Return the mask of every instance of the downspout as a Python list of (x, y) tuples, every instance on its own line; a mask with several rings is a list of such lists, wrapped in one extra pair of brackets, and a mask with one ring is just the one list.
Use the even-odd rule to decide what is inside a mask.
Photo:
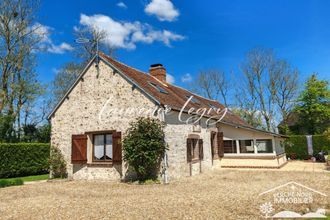
[[(168, 165), (168, 157), (167, 150), (165, 150), (165, 153), (163, 159), (163, 182), (164, 184), (168, 184), (169, 183), (168, 174), (168, 169), (167, 171)], [(161, 122), (165, 123), (165, 111), (163, 108), (161, 112), (160, 110), (161, 115), (160, 113), (159, 117)]]

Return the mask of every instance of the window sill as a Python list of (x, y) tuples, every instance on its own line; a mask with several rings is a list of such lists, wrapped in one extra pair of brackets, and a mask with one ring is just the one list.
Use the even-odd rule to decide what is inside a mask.
[(194, 159), (190, 162), (194, 164), (194, 163), (198, 163), (202, 160), (198, 159)]
[(87, 166), (90, 167), (111, 167), (113, 166), (113, 162), (93, 162), (91, 163), (87, 163)]

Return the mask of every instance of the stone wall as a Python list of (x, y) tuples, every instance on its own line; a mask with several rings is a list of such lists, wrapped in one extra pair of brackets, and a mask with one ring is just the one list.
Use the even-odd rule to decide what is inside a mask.
[[(179, 114), (178, 112), (172, 111), (171, 115), (166, 115), (165, 118), (166, 125), (165, 130), (165, 139), (169, 147), (168, 153), (168, 163), (169, 165), (168, 172), (170, 179), (173, 179), (185, 176), (195, 175), (205, 171), (209, 170), (218, 165), (218, 160), (214, 161), (212, 160), (211, 145), (211, 131), (217, 131), (215, 125), (208, 127), (206, 126), (205, 119), (201, 120), (200, 125), (194, 127), (193, 125), (178, 121)], [(187, 139), (190, 134), (198, 135), (200, 139), (203, 139), (203, 149), (204, 157), (203, 161), (192, 163), (187, 163), (187, 144), (186, 146)], [(185, 121), (189, 117), (187, 114), (183, 114), (182, 120)]]
[[(99, 65), (99, 72), (93, 64), (85, 73), (82, 80), (80, 80), (62, 104), (51, 118), (52, 129), (51, 134), (51, 145), (60, 149), (65, 157), (67, 164), (67, 169), (69, 178), (78, 179), (111, 179), (116, 180), (123, 178), (127, 175), (127, 164), (117, 165), (110, 167), (103, 167), (93, 166), (92, 161), (92, 136), (88, 134), (87, 155), (87, 165), (71, 165), (71, 136), (74, 134), (83, 134), (86, 132), (110, 130), (121, 131), (123, 136), (126, 131), (130, 123), (140, 116), (150, 116), (150, 114), (157, 106), (143, 93), (124, 79), (118, 72), (114, 72), (111, 67), (101, 61)], [(168, 175), (170, 179), (174, 179), (184, 176), (195, 175), (221, 165), (220, 160), (213, 160), (211, 150), (211, 131), (217, 131), (219, 130), (224, 132), (224, 139), (264, 138), (265, 137), (275, 139), (271, 136), (263, 133), (239, 129), (232, 126), (222, 124), (218, 129), (215, 125), (207, 126), (203, 118), (198, 125), (194, 126), (183, 122), (190, 116), (183, 114), (182, 122), (178, 120), (179, 114), (177, 111), (172, 111), (170, 115), (166, 115), (164, 119), (161, 115), (153, 116), (165, 120), (165, 140), (170, 148), (167, 152), (168, 164)], [(204, 160), (194, 163), (187, 163), (187, 149), (186, 142), (189, 135), (192, 134), (198, 135), (203, 140)], [(144, 109), (147, 111), (135, 111), (140, 109)]]
[[(153, 109), (156, 107), (154, 103), (136, 88), (135, 88), (117, 73), (114, 74), (113, 70), (106, 64), (101, 61), (99, 65), (99, 74), (93, 64), (87, 71), (82, 78), (74, 88), (66, 99), (51, 118), (52, 129), (51, 134), (51, 145), (59, 148), (65, 157), (69, 178), (80, 179), (117, 179), (126, 174), (126, 167), (123, 163), (121, 167), (109, 167), (109, 168), (81, 166), (71, 164), (71, 134), (84, 134), (85, 132), (107, 130), (112, 130), (121, 131), (123, 135), (131, 122), (139, 116), (146, 116), (133, 111), (122, 113), (110, 112), (115, 109), (117, 110), (138, 108)], [(87, 149), (88, 155), (88, 163), (91, 163), (92, 157), (92, 138), (89, 136)]]

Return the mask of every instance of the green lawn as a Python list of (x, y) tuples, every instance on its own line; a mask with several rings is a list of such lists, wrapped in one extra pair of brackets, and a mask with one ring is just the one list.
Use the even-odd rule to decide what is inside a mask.
[(9, 178), (0, 179), (0, 188), (12, 186), (23, 185), (25, 181), (26, 182), (35, 181), (43, 180), (47, 180), (49, 178), (49, 174), (44, 174), (42, 175), (27, 176), (23, 177)]
[(22, 177), (10, 178), (0, 179), (1, 180), (9, 180), (20, 179), (24, 181), (25, 182), (34, 181), (43, 180), (47, 180), (49, 178), (49, 174), (43, 174), (41, 175), (28, 176)]

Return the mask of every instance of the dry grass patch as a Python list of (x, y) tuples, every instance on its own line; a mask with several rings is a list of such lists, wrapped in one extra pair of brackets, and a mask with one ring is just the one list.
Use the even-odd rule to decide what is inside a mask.
[[(45, 183), (0, 189), (1, 200), (0, 207), (1, 219), (46, 219), (107, 219), (111, 218), (120, 219), (204, 219), (208, 218), (219, 219), (254, 219), (259, 218), (259, 206), (262, 201), (258, 200), (258, 194), (272, 188), (290, 181), (295, 181), (328, 194), (330, 190), (330, 173), (260, 171), (256, 170), (250, 171), (228, 170), (215, 170), (215, 171), (196, 176), (173, 181), (168, 185), (139, 185), (110, 182), (98, 182), (76, 181)], [(326, 201), (329, 210), (329, 195)]]

